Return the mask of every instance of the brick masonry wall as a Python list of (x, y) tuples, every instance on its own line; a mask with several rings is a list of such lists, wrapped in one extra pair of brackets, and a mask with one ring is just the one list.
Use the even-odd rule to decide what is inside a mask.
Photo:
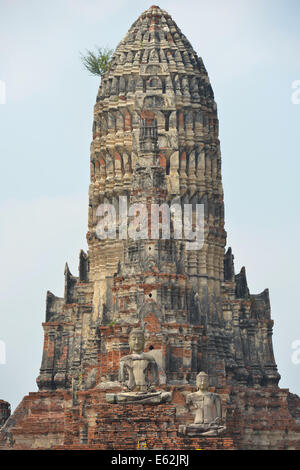
[(201, 449), (205, 450), (264, 449), (300, 449), (300, 426), (290, 413), (288, 400), (289, 390), (274, 388), (256, 390), (247, 388), (237, 390), (225, 389), (220, 391), (222, 395), (227, 429), (224, 435), (218, 437), (196, 438), (182, 437), (178, 432), (179, 425), (193, 423), (193, 417), (185, 407), (185, 397), (192, 387), (165, 387), (173, 392), (172, 402), (158, 405), (108, 404), (105, 399), (105, 394), (119, 389), (94, 389), (86, 391), (79, 391), (73, 401), (71, 392), (65, 391), (43, 392), (31, 393), (25, 397), (15, 412), (0, 432), (0, 449), (107, 449), (132, 450), (146, 445), (148, 449), (167, 449), (174, 450)]

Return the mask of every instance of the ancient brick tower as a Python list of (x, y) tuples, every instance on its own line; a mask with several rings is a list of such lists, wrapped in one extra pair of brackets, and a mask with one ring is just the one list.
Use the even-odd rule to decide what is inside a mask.
[[(202, 61), (170, 16), (155, 5), (139, 17), (116, 49), (109, 69), (102, 79), (94, 111), (93, 140), (91, 147), (91, 179), (89, 198), (88, 254), (80, 252), (78, 277), (73, 276), (65, 265), (65, 293), (63, 299), (47, 293), (44, 348), (40, 374), (37, 380), (39, 391), (26, 396), (1, 430), (0, 448), (61, 448), (136, 449), (138, 442), (147, 442), (148, 448), (182, 449), (203, 448), (300, 448), (300, 398), (278, 387), (279, 376), (273, 354), (270, 309), (268, 289), (257, 295), (250, 295), (244, 268), (235, 276), (232, 249), (225, 250), (224, 211), (217, 109), (207, 73)], [(187, 250), (185, 239), (168, 239), (122, 239), (118, 232), (116, 239), (100, 240), (96, 232), (99, 219), (97, 209), (101, 203), (112, 202), (118, 211), (119, 196), (127, 196), (129, 203), (160, 204), (175, 201), (179, 204), (204, 204), (204, 246), (199, 250)], [(156, 405), (107, 404), (104, 394), (117, 388), (120, 358), (128, 353), (128, 333), (135, 326), (142, 326), (146, 334), (145, 350), (151, 350), (160, 367), (160, 388), (173, 392), (172, 402)], [(201, 369), (209, 374), (211, 386), (222, 398), (227, 430), (225, 436), (202, 439), (182, 437), (178, 432), (179, 424), (193, 422), (185, 406), (186, 393), (195, 390), (195, 376)]]

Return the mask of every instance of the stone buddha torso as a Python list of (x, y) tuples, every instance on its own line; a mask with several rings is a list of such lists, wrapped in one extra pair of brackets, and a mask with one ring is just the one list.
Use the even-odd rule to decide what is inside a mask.
[[(158, 380), (158, 370), (157, 365), (153, 357), (148, 354), (142, 352), (140, 353), (136, 353), (125, 356), (120, 360), (120, 380), (122, 384), (124, 384), (127, 389), (131, 391), (141, 392), (145, 392), (149, 390), (149, 389), (153, 389), (153, 385), (156, 385)], [(126, 383), (126, 372), (128, 376), (128, 380)]]
[(195, 408), (195, 417), (194, 424), (209, 424), (213, 422), (218, 418), (221, 418), (221, 400), (219, 395), (211, 392), (202, 393), (200, 392), (194, 392), (196, 393), (189, 394), (187, 398), (187, 405)]

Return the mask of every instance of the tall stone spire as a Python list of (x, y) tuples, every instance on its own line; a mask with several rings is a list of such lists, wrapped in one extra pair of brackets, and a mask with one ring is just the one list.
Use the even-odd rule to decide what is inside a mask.
[[(0, 448), (16, 447), (31, 442), (27, 435), (30, 418), (35, 427), (32, 436), (45, 424), (51, 435), (49, 446), (38, 435), (32, 438), (35, 446), (66, 448), (86, 445), (91, 448), (131, 448), (146, 433), (155, 448), (252, 448), (273, 448), (274, 435), (282, 448), (300, 447), (300, 440), (295, 419), (299, 418), (300, 398), (278, 388), (279, 376), (273, 352), (269, 294), (267, 289), (258, 295), (249, 294), (245, 267), (236, 275), (231, 247), (225, 253), (226, 239), (217, 108), (207, 73), (202, 61), (168, 13), (155, 5), (139, 16), (115, 50), (109, 69), (102, 78), (94, 109), (93, 140), (91, 144), (88, 231), (88, 253), (80, 252), (78, 278), (65, 266), (65, 289), (63, 299), (47, 292), (43, 356), (38, 382), (39, 392), (26, 397), (13, 417), (9, 418), (0, 435)], [(173, 392), (172, 404), (163, 404), (156, 415), (148, 405), (138, 411), (117, 405), (113, 398), (108, 404), (103, 397), (104, 393), (118, 387), (120, 359), (129, 353), (129, 331), (141, 327), (147, 362), (153, 357), (158, 365), (161, 385), (170, 397)], [(202, 396), (223, 400), (229, 438), (201, 441), (180, 437), (179, 423), (186, 431), (191, 420), (184, 405), (187, 394), (200, 410), (205, 406)], [(192, 208), (192, 228), (197, 224), (197, 207), (204, 207), (203, 244), (192, 250), (185, 232), (178, 237), (176, 223), (183, 224), (186, 203)], [(99, 236), (99, 223), (109, 208), (116, 217), (115, 238), (108, 235), (114, 232), (113, 218), (106, 236)], [(169, 221), (170, 237), (165, 232), (164, 207), (179, 210)], [(200, 375), (206, 379), (205, 392), (191, 394)], [(116, 441), (115, 414), (122, 432)], [(149, 430), (138, 419), (139, 412), (145, 415)], [(55, 431), (51, 430), (51, 410), (55, 410)], [(139, 210), (138, 220), (131, 211), (132, 207)], [(207, 390), (209, 385), (215, 387), (214, 395)], [(254, 407), (258, 399), (262, 404), (258, 410)], [(262, 423), (257, 437), (256, 424)], [(166, 437), (166, 425), (172, 438)], [(287, 427), (293, 434), (286, 436)]]
[[(224, 251), (226, 240), (217, 109), (206, 69), (189, 42), (167, 12), (154, 5), (140, 16), (116, 48), (109, 69), (102, 78), (94, 111), (93, 138), (91, 146), (91, 179), (89, 191), (88, 256), (80, 253), (80, 278), (73, 277), (67, 266), (65, 272), (65, 299), (58, 299), (49, 293), (47, 299), (47, 320), (45, 324), (45, 349), (38, 384), (43, 389), (71, 386), (71, 379), (80, 375), (87, 384), (117, 377), (119, 356), (124, 348), (124, 335), (130, 326), (143, 324), (151, 342), (160, 352), (168, 383), (194, 383), (197, 372), (204, 370), (209, 373), (211, 384), (217, 386), (236, 381), (240, 383), (277, 383), (279, 377), (274, 360), (271, 341), (272, 325), (267, 291), (257, 296), (250, 296), (244, 271), (234, 277), (233, 257)], [(98, 206), (104, 203), (114, 204), (119, 222), (121, 215), (118, 204), (120, 197), (127, 197), (129, 204), (169, 204), (175, 201), (182, 209), (185, 204), (204, 204), (204, 244), (200, 250), (187, 250), (186, 239), (176, 240), (171, 232), (171, 239), (119, 239), (101, 239), (97, 236)]]
[[(147, 166), (145, 153), (158, 154), (160, 165), (164, 170), (164, 177), (168, 192), (161, 199), (166, 202), (176, 199), (181, 205), (188, 203), (205, 205), (205, 241), (203, 249), (197, 253), (187, 252), (183, 243), (169, 244), (174, 249), (165, 258), (173, 257), (173, 266), (169, 273), (169, 279), (159, 283), (155, 297), (164, 318), (169, 316), (175, 321), (200, 323), (200, 314), (208, 319), (208, 325), (221, 317), (220, 295), (223, 278), (223, 263), (225, 242), (223, 198), (216, 104), (205, 67), (186, 38), (167, 12), (154, 6), (141, 15), (117, 47), (109, 70), (103, 78), (98, 94), (94, 115), (94, 135), (91, 154), (90, 212), (89, 221), (89, 253), (92, 279), (98, 287), (94, 292), (94, 313), (100, 313), (103, 308), (107, 311), (106, 293), (108, 284), (105, 278), (114, 274), (117, 264), (123, 257), (124, 243), (99, 242), (95, 234), (97, 223), (96, 211), (99, 203), (129, 193), (139, 166)], [(181, 261), (181, 274), (180, 288), (173, 279), (178, 274), (179, 257)], [(178, 297), (178, 306), (170, 313), (171, 299)], [(140, 297), (134, 307), (137, 313), (145, 302)], [(146, 132), (153, 132), (153, 136), (148, 138), (148, 148)], [(107, 248), (114, 245), (113, 253)], [(157, 145), (153, 139), (154, 133), (157, 138)], [(161, 265), (157, 271), (165, 271)]]

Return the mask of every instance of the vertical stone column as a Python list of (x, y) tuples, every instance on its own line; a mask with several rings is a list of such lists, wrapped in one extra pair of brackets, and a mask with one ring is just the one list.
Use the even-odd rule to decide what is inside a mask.
[(0, 428), (3, 426), (9, 417), (11, 412), (10, 404), (7, 402), (3, 400), (0, 400)]

